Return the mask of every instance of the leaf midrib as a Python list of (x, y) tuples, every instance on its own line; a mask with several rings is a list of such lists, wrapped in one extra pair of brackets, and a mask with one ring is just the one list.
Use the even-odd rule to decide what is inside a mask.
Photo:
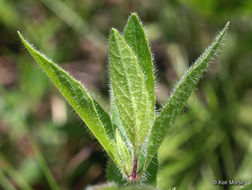
[[(131, 104), (133, 109), (133, 113), (136, 113), (136, 109), (138, 109), (134, 106), (136, 105), (136, 101), (133, 94), (132, 93), (132, 85), (129, 79), (129, 76), (127, 72), (124, 72), (128, 69), (126, 69), (124, 61), (122, 61), (123, 65), (122, 63), (123, 72), (125, 73), (126, 77), (127, 84), (127, 88), (129, 92), (129, 95), (132, 100), (130, 103)], [(147, 93), (146, 95), (147, 100), (146, 102), (148, 105), (148, 107), (150, 110), (149, 105), (149, 94), (146, 88), (146, 86), (144, 78), (143, 79), (142, 78), (144, 87), (141, 90), (141, 96), (138, 98), (142, 99), (143, 95), (143, 93)], [(133, 55), (136, 57), (135, 61), (137, 62), (136, 67), (138, 67), (139, 74), (141, 75), (141, 78), (144, 77), (142, 70), (138, 62), (138, 60), (132, 49), (130, 48), (126, 42), (125, 42), (132, 54)], [(120, 60), (121, 60), (125, 59), (122, 57), (122, 51), (120, 47), (119, 49), (118, 39), (116, 36), (116, 35), (113, 36), (116, 38), (115, 42), (120, 56)], [(139, 125), (139, 121), (135, 114), (133, 116), (136, 123), (136, 128), (134, 126), (134, 130), (133, 133), (136, 134), (136, 130), (139, 131), (140, 127)], [(146, 111), (148, 111), (147, 117), (148, 121), (148, 125), (149, 125), (150, 117), (149, 110)], [(139, 145), (139, 140), (138, 138), (136, 139), (134, 135), (136, 145), (140, 146)], [(134, 57), (128, 57), (128, 60), (129, 58), (131, 62), (133, 58), (134, 60)], [(116, 70), (118, 71), (118, 69), (113, 65)], [(120, 89), (120, 85), (118, 85), (119, 87)], [(117, 56), (116, 56), (117, 58), (119, 57)], [(117, 100), (118, 102), (118, 99)]]

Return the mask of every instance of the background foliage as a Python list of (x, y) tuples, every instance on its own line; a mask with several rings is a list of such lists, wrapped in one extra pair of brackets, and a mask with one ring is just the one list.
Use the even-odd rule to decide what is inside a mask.
[(252, 1), (224, 0), (172, 0), (168, 1), (156, 0), (98, 0), (94, 1), (88, 0), (50, 0), (0, 0), (0, 185), (0, 189), (14, 189), (18, 187), (40, 189), (48, 189), (48, 184), (37, 159), (37, 152), (32, 148), (38, 146), (57, 181), (62, 189), (82, 189), (88, 185), (106, 182), (105, 170), (107, 159), (99, 144), (90, 137), (90, 133), (75, 113), (40, 69), (26, 52), (18, 39), (16, 30), (20, 30), (39, 48), (76, 78), (84, 83), (103, 105), (108, 108), (108, 81), (107, 74), (108, 52), (107, 41), (109, 32), (112, 27), (122, 29), (131, 11), (137, 12), (145, 25), (154, 56), (155, 64), (159, 81), (156, 94), (159, 108), (168, 100), (170, 91), (185, 70), (203, 51), (228, 20), (232, 23), (221, 53), (192, 96), (159, 151), (159, 161), (160, 165), (158, 186), (162, 189), (174, 187), (178, 189), (237, 189), (237, 186), (214, 186), (211, 182), (215, 179), (235, 179), (247, 182), (251, 181), (252, 171), (252, 69), (251, 63), (252, 53)]

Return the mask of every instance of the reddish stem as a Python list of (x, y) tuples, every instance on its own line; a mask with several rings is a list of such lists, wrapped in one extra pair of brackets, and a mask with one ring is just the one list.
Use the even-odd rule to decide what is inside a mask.
[(134, 163), (132, 173), (129, 177), (129, 179), (133, 185), (135, 183), (139, 176), (137, 174), (138, 161), (137, 157), (134, 161)]

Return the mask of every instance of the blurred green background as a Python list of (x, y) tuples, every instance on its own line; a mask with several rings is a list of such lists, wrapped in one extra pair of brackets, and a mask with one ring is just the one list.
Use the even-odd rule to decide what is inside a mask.
[(39, 49), (59, 64), (73, 76), (82, 82), (107, 110), (109, 110), (108, 67), (108, 40), (110, 29), (114, 27), (122, 31), (131, 12), (137, 12), (145, 26), (155, 61), (157, 80), (157, 107), (161, 107), (168, 99), (172, 88), (184, 72), (211, 42), (214, 37), (227, 21), (231, 22), (230, 29), (218, 57), (210, 67), (208, 72), (198, 86), (161, 147), (159, 153), (158, 187), (165, 190), (175, 187), (180, 190), (230, 190), (239, 189), (239, 186), (223, 186), (213, 185), (213, 180), (239, 180), (252, 183), (252, 39), (252, 0), (230, 0), (137, 0), (0, 0), (0, 189), (31, 189), (42, 190), (51, 189), (39, 163), (43, 163), (42, 154), (60, 188), (76, 190), (83, 189), (88, 185), (104, 183), (106, 179), (107, 156), (74, 111), (67, 103), (27, 52), (18, 38), (16, 31), (20, 31)]

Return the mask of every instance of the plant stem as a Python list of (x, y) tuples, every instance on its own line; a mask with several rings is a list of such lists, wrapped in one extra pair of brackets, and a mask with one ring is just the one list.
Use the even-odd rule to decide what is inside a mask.
[(135, 158), (134, 160), (134, 164), (133, 168), (132, 173), (129, 177), (129, 179), (131, 183), (131, 184), (135, 184), (135, 183), (137, 180), (139, 176), (137, 174), (138, 160), (138, 158)]

